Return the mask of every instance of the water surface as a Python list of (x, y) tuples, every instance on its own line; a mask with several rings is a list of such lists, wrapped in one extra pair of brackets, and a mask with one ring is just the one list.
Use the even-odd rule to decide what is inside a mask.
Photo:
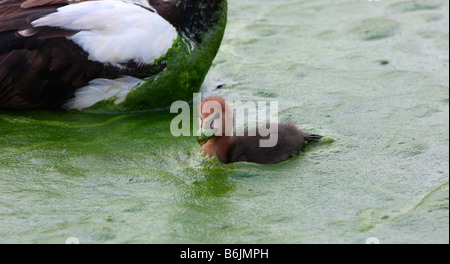
[[(169, 127), (172, 116), (168, 111), (122, 114), (35, 111), (19, 112), (0, 112), (0, 243), (64, 243), (68, 237), (77, 237), (81, 243), (364, 243), (368, 237), (376, 237), (383, 243), (449, 243), (449, 3), (443, 0), (407, 1), (324, 0), (308, 1), (229, 0), (229, 21), (223, 44), (203, 89), (205, 95), (221, 95), (230, 100), (278, 100), (281, 120), (292, 120), (305, 130), (333, 138), (335, 142), (310, 145), (305, 153), (285, 163), (266, 166), (245, 163), (226, 165), (200, 157), (198, 145), (192, 137), (171, 137)], [(214, 89), (215, 83), (225, 83), (225, 87)]]

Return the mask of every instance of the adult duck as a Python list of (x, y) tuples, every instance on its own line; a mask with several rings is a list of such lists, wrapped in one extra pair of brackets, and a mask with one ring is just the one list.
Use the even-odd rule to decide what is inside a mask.
[(220, 46), (226, 24), (227, 0), (138, 0), (0, 0), (0, 109), (98, 109), (116, 111), (145, 110), (168, 106), (174, 101), (192, 97), (192, 93), (198, 91)]
[[(250, 128), (241, 136), (232, 136), (234, 119), (233, 110), (223, 98), (219, 97), (210, 97), (203, 100), (199, 105), (200, 125), (202, 131), (201, 135), (197, 138), (198, 142), (202, 147), (202, 151), (205, 155), (211, 157), (216, 156), (221, 163), (248, 162), (262, 164), (276, 164), (287, 160), (299, 154), (305, 147), (306, 142), (313, 141), (320, 141), (323, 136), (307, 133), (299, 129), (292, 123), (271, 123), (270, 127), (277, 126), (275, 135), (262, 136), (260, 132), (261, 127)], [(271, 137), (277, 137), (276, 144), (269, 147), (263, 147), (260, 140), (266, 140)], [(213, 104), (205, 105), (210, 102), (217, 103), (217, 107), (211, 108)]]

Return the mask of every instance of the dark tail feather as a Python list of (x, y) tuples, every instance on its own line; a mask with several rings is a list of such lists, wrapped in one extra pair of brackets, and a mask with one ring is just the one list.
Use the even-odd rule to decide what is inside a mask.
[(323, 137), (324, 136), (313, 134), (307, 134), (309, 135), (305, 135), (307, 136), (305, 137), (307, 141), (313, 141), (317, 142), (321, 140)]

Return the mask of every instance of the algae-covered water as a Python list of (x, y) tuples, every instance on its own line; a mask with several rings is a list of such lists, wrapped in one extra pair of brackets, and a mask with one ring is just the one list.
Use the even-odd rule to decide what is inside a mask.
[[(81, 243), (365, 243), (367, 238), (376, 237), (383, 243), (449, 243), (449, 2), (442, 0), (385, 0), (377, 1), (355, 0), (331, 1), (249, 0), (245, 1), (229, 0), (229, 20), (223, 43), (203, 88), (204, 95), (221, 95), (230, 100), (275, 100), (279, 102), (279, 120), (293, 120), (305, 130), (327, 136), (335, 140), (309, 145), (305, 153), (282, 164), (267, 166), (244, 163), (225, 165), (203, 158), (194, 137), (172, 137), (169, 127), (174, 115), (168, 111), (120, 114), (38, 111), (16, 112), (0, 111), (0, 243), (64, 243), (68, 237), (77, 237)], [(226, 85), (215, 89), (217, 83)]]

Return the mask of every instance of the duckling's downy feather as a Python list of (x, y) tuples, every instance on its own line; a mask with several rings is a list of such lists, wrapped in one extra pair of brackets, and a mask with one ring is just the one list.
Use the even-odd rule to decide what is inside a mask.
[(269, 138), (269, 136), (259, 136), (258, 129), (254, 129), (257, 136), (248, 136), (251, 132), (247, 130), (244, 136), (238, 136), (232, 137), (230, 149), (226, 163), (240, 162), (241, 161), (263, 164), (275, 164), (285, 161), (294, 156), (298, 155), (304, 148), (307, 141), (316, 141), (321, 139), (322, 137), (318, 135), (312, 135), (304, 132), (299, 129), (292, 123), (284, 123), (280, 124), (269, 124), (272, 126), (278, 126), (278, 131), (276, 135), (270, 135), (270, 137), (278, 137), (277, 144), (273, 147), (265, 148), (260, 146), (260, 140), (265, 140)]

